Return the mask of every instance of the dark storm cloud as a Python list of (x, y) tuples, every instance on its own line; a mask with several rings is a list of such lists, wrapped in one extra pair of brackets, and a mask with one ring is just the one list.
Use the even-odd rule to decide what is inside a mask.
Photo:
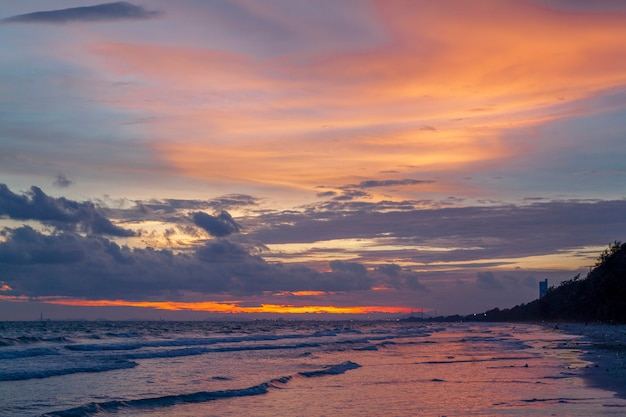
[(334, 264), (331, 272), (322, 273), (301, 265), (268, 264), (260, 257), (251, 255), (242, 247), (232, 242), (222, 239), (211, 241), (191, 251), (180, 253), (149, 248), (140, 249), (121, 246), (105, 238), (97, 236), (84, 236), (71, 232), (46, 235), (26, 226), (15, 229), (5, 229), (2, 233), (4, 241), (0, 243), (0, 275), (12, 290), (9, 295), (21, 295), (30, 297), (47, 296), (61, 296), (142, 300), (155, 299), (176, 300), (181, 298), (183, 293), (258, 295), (271, 292), (312, 290), (317, 291), (346, 291), (370, 289), (372, 281), (363, 266), (355, 263), (341, 262)]
[[(205, 262), (217, 263), (224, 262), (238, 262), (243, 260), (250, 255), (241, 247), (226, 240), (219, 240), (221, 241), (210, 242), (196, 250), (196, 254), (199, 259)], [(256, 260), (260, 260), (260, 258), (256, 258)]]
[(222, 211), (219, 215), (215, 216), (209, 215), (203, 212), (197, 212), (192, 214), (192, 217), (195, 224), (206, 231), (211, 235), (217, 237), (223, 237), (240, 231), (240, 227), (228, 212)]
[[(608, 201), (561, 201), (543, 202), (521, 205), (504, 205), (418, 209), (419, 203), (411, 202), (383, 202), (379, 203), (355, 202), (332, 202), (313, 207), (300, 213), (273, 213), (261, 216), (258, 220), (268, 227), (250, 232), (251, 236), (267, 244), (291, 243), (295, 241), (303, 243), (340, 239), (370, 239), (384, 236), (386, 245), (397, 245), (402, 247), (395, 251), (387, 251), (387, 257), (404, 259), (414, 262), (463, 262), (477, 260), (493, 262), (500, 258), (506, 258), (541, 255), (590, 246), (602, 246), (626, 236), (626, 200)], [(433, 252), (410, 249), (411, 246), (433, 246), (442, 247), (447, 250)], [(373, 255), (385, 256), (383, 251)]]
[(85, 256), (84, 250), (76, 240), (70, 236), (66, 235), (60, 236), (46, 236), (39, 233), (29, 227), (23, 227), (14, 230), (11, 234), (11, 245), (0, 245), (0, 264), (28, 265), (31, 264), (70, 264), (82, 260)]
[(36, 12), (9, 17), (2, 20), (3, 23), (33, 23), (62, 24), (76, 22), (95, 22), (102, 21), (148, 19), (158, 16), (159, 12), (153, 11), (149, 11), (140, 6), (136, 6), (126, 2), (114, 2), (97, 5)]
[(32, 186), (29, 192), (23, 195), (12, 193), (5, 184), (0, 184), (0, 216), (7, 216), (12, 219), (21, 220), (37, 220), (60, 229), (67, 230), (79, 229), (83, 232), (123, 237), (134, 236), (133, 232), (116, 226), (108, 219), (98, 212), (96, 208), (92, 203), (86, 202), (81, 203), (67, 199), (63, 197), (57, 198), (48, 196), (38, 187)]
[[(501, 305), (519, 302), (520, 293), (532, 298), (536, 292), (536, 279), (532, 271), (512, 270), (497, 276), (487, 269), (509, 264), (512, 258), (546, 254), (621, 240), (626, 233), (626, 200), (606, 201), (528, 201), (523, 205), (500, 205), (465, 207), (448, 207), (423, 201), (382, 202), (330, 201), (285, 212), (258, 211), (236, 222), (226, 210), (213, 215), (200, 211), (231, 204), (255, 207), (256, 200), (248, 196), (231, 196), (214, 200), (181, 200), (149, 201), (131, 208), (102, 211), (93, 204), (48, 196), (35, 186), (24, 195), (13, 194), (6, 186), (0, 186), (0, 215), (16, 219), (37, 220), (56, 227), (55, 231), (43, 233), (27, 227), (0, 230), (0, 276), (12, 290), (12, 294), (36, 297), (50, 295), (98, 298), (181, 300), (188, 291), (206, 294), (265, 295), (269, 292), (309, 291), (374, 293), (382, 299), (390, 294), (412, 294), (406, 297), (442, 297), (461, 301), (470, 294), (490, 302), (496, 292)], [(204, 230), (216, 238), (176, 253), (167, 250), (128, 248), (102, 236), (78, 234), (86, 230), (94, 233), (115, 227), (109, 219), (158, 219), (172, 224), (158, 235), (173, 236), (173, 229), (185, 227), (197, 233)], [(281, 243), (306, 243), (334, 239), (367, 239), (369, 249), (353, 253), (348, 246), (333, 250), (345, 260), (330, 261), (330, 272), (320, 272), (305, 265), (267, 263), (253, 245)], [(329, 251), (312, 245), (296, 255), (320, 259), (320, 252), (328, 260)], [(391, 262), (424, 265), (428, 272), (416, 271)], [(467, 283), (462, 290), (449, 287), (456, 280)], [(129, 201), (119, 201), (119, 207), (128, 206)], [(450, 271), (448, 262), (454, 262), (455, 271)], [(115, 210), (115, 217), (101, 215)], [(375, 239), (382, 239), (379, 249)], [(541, 272), (540, 279), (550, 272)]]

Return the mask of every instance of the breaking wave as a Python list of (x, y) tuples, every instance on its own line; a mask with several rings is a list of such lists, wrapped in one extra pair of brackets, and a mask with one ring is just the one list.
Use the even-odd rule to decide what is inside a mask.
[(124, 400), (116, 400), (98, 403), (93, 402), (74, 408), (44, 414), (40, 417), (89, 417), (102, 412), (132, 411), (138, 409), (155, 409), (189, 403), (202, 403), (226, 398), (256, 396), (266, 394), (273, 389), (280, 389), (296, 376), (309, 377), (318, 377), (342, 374), (350, 370), (356, 369), (361, 366), (355, 362), (347, 361), (342, 363), (328, 366), (315, 371), (302, 372), (294, 376), (286, 376), (278, 378), (253, 386), (245, 388), (213, 391), (203, 391), (184, 394)]

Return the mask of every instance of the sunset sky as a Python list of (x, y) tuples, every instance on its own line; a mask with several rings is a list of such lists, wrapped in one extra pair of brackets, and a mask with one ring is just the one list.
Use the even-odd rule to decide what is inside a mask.
[(626, 239), (626, 0), (538, 0), (314, 0), (133, 0), (129, 2), (3, 0), (0, 14), (0, 320), (51, 318), (184, 319), (274, 317), (281, 312), (311, 319), (329, 313), (378, 317), (382, 314), (465, 314), (532, 301), (538, 294), (538, 282), (548, 278), (550, 286), (587, 272), (608, 244)]

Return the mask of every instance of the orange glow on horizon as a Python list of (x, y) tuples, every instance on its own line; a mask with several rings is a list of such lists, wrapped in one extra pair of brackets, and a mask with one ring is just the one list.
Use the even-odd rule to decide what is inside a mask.
[[(38, 301), (47, 304), (82, 307), (137, 307), (173, 311), (201, 311), (215, 313), (262, 313), (285, 314), (369, 314), (374, 313), (403, 314), (414, 312), (414, 308), (398, 306), (332, 306), (314, 305), (298, 306), (286, 304), (267, 304), (263, 303), (258, 306), (240, 306), (241, 301), (227, 302), (184, 302), (162, 301), (137, 301), (115, 300), (96, 300), (68, 299), (53, 297), (40, 297)], [(21, 302), (32, 301), (29, 297), (9, 296), (0, 296), (0, 300), (4, 301)]]

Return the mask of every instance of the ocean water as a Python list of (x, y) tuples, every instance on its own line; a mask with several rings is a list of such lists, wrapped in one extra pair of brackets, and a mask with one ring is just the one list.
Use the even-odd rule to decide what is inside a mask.
[(142, 322), (0, 322), (0, 416), (173, 416), (177, 417), (220, 416), (626, 416), (626, 401), (615, 397), (612, 392), (588, 388), (581, 377), (587, 363), (580, 359), (580, 351), (562, 348), (561, 342), (575, 337), (531, 325), (459, 323), (439, 324), (387, 321), (370, 322), (356, 321)]

